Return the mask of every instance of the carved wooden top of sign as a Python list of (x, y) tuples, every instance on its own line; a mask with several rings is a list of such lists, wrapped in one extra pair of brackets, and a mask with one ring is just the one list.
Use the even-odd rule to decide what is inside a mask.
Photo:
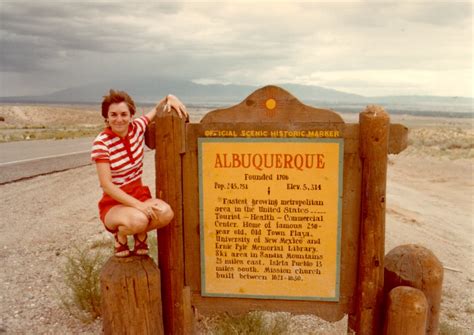
[[(254, 122), (279, 123), (319, 122), (329, 124), (344, 124), (342, 117), (336, 112), (331, 110), (312, 107), (301, 103), (298, 99), (288, 92), (280, 87), (269, 85), (255, 91), (239, 104), (228, 108), (214, 110), (206, 114), (201, 121), (201, 123), (250, 123)], [(389, 141), (389, 154), (397, 154), (403, 151), (408, 146), (408, 129), (404, 125), (398, 124), (390, 124)], [(155, 120), (148, 125), (145, 135), (145, 140), (148, 147), (154, 149), (156, 145), (155, 140)], [(366, 111), (371, 111), (381, 107), (375, 106), (367, 106)], [(167, 114), (177, 118), (179, 117), (174, 114)]]
[(285, 90), (279, 87), (270, 85), (257, 90), (250, 95), (243, 101), (239, 104), (228, 108), (215, 110), (205, 115), (200, 123), (225, 122), (313, 122), (338, 123), (345, 123), (340, 115), (333, 111), (328, 109), (315, 108), (304, 104), (291, 94)]

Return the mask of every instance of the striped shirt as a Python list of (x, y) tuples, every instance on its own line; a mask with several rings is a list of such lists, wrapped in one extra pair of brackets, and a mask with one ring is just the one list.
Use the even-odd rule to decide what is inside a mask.
[(103, 162), (109, 163), (112, 177), (112, 181), (115, 185), (122, 186), (141, 178), (143, 165), (144, 147), (144, 134), (149, 121), (145, 115), (132, 121), (129, 125), (128, 135), (123, 138), (120, 137), (113, 132), (110, 127), (101, 132), (94, 140), (91, 155), (92, 161), (96, 163)]

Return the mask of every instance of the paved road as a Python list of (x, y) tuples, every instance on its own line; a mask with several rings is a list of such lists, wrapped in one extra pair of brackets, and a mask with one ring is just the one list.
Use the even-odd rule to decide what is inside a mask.
[(93, 139), (89, 137), (87, 138), (70, 139), (60, 140), (45, 140), (23, 141), (0, 143), (0, 166), (6, 163), (21, 161), (31, 159), (36, 159), (45, 157), (86, 151), (90, 150)]
[(3, 184), (39, 175), (65, 170), (90, 164), (90, 149), (93, 138), (79, 138), (81, 139), (61, 140), (43, 140), (0, 143), (0, 185)]

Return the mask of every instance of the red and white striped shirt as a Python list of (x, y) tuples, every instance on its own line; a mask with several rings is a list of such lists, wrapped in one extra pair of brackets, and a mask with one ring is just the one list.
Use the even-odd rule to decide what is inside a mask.
[(123, 138), (120, 137), (109, 128), (107, 128), (98, 135), (94, 140), (91, 155), (92, 162), (106, 162), (110, 164), (112, 177), (112, 181), (115, 185), (122, 186), (141, 178), (142, 173), (144, 150), (144, 134), (149, 121), (145, 115), (132, 121), (129, 125), (128, 135)]

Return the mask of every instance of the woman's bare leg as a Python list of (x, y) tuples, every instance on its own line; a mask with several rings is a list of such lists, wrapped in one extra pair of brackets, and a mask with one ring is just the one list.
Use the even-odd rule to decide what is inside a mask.
[[(105, 224), (108, 229), (112, 231), (117, 231), (116, 236), (117, 241), (115, 243), (116, 249), (121, 243), (123, 244), (127, 242), (127, 235), (132, 235), (144, 231), (148, 225), (148, 219), (146, 215), (140, 211), (132, 207), (121, 205), (117, 205), (110, 209), (105, 218)], [(124, 255), (118, 254), (116, 256), (124, 256), (127, 251), (124, 251)]]
[[(122, 243), (126, 242), (127, 238), (127, 235), (134, 235), (141, 241), (145, 240), (148, 231), (161, 228), (167, 225), (172, 219), (174, 214), (169, 205), (165, 202), (159, 199), (150, 199), (144, 202), (149, 203), (158, 209), (154, 211), (157, 215), (157, 219), (151, 220), (141, 211), (132, 207), (121, 205), (114, 206), (107, 214), (105, 217), (105, 224), (107, 228), (113, 231), (117, 230), (117, 239)], [(118, 246), (118, 242), (116, 242), (116, 247)]]
[[(154, 211), (156, 215), (156, 218), (150, 220), (147, 227), (145, 231), (134, 235), (135, 241), (135, 249), (138, 254), (147, 254), (148, 250), (145, 247), (144, 250), (140, 249), (143, 245), (142, 242), (147, 240), (147, 232), (161, 228), (165, 226), (170, 222), (174, 215), (173, 211), (172, 211), (170, 206), (165, 202), (159, 199), (150, 199), (145, 202), (154, 207)], [(136, 248), (139, 244), (139, 249)]]

